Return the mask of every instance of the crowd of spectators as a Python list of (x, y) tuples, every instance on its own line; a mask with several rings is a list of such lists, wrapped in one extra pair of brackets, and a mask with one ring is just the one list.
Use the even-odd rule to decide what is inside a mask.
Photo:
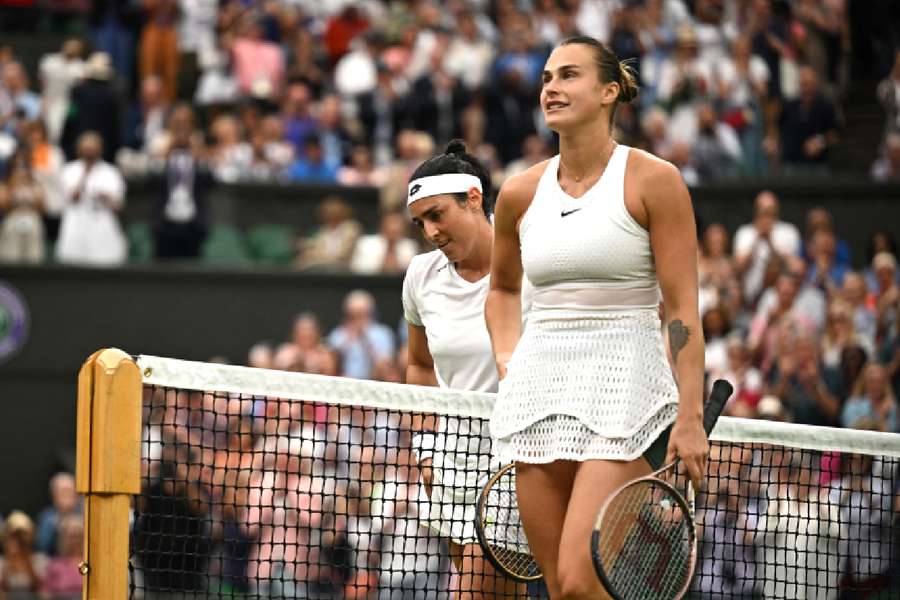
[[(59, 51), (42, 56), (36, 73), (27, 73), (13, 46), (0, 49), (0, 215), (4, 220), (0, 257), (34, 263), (56, 242), (61, 221), (83, 222), (87, 207), (100, 206), (97, 228), (105, 231), (101, 249), (56, 249), (56, 259), (70, 263), (119, 264), (124, 240), (116, 215), (128, 197), (124, 186), (113, 180), (153, 176), (160, 191), (153, 224), (158, 258), (195, 257), (211, 226), (206, 193), (212, 181), (320, 182), (379, 187), (384, 212), (402, 209), (406, 179), (415, 165), (453, 137), (461, 137), (494, 174), (496, 183), (554, 153), (554, 137), (543, 123), (537, 104), (542, 64), (553, 46), (568, 36), (586, 33), (606, 42), (638, 72), (643, 90), (637, 104), (620, 108), (616, 126), (618, 139), (676, 163), (690, 184), (735, 176), (825, 172), (840, 132), (849, 83), (849, 22), (845, 0), (541, 0), (534, 2), (333, 1), (321, 3), (281, 0), (136, 0), (125, 2), (65, 3), (68, 17), (83, 9), (83, 36), (66, 40)], [(876, 93), (888, 117), (872, 177), (883, 181), (900, 177), (900, 131), (897, 124), (900, 74), (900, 53)], [(101, 149), (96, 176), (114, 187), (98, 196), (62, 176), (66, 161), (81, 160), (81, 138), (90, 132), (99, 136)]]

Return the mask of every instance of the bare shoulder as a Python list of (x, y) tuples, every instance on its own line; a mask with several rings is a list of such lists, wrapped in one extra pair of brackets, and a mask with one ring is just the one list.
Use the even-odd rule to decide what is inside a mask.
[(541, 177), (550, 161), (549, 159), (530, 167), (524, 172), (511, 176), (502, 184), (498, 198), (498, 212), (501, 208), (516, 215), (522, 215), (530, 204), (537, 189)]
[(672, 183), (676, 182), (683, 185), (683, 181), (679, 169), (671, 163), (641, 149), (632, 148), (628, 160), (628, 167), (631, 174), (638, 179), (640, 183), (655, 185), (662, 183)]
[(660, 204), (671, 205), (675, 199), (679, 200), (676, 204), (684, 202), (690, 205), (690, 197), (688, 189), (678, 168), (671, 163), (643, 150), (632, 149), (629, 157), (627, 177), (630, 181), (630, 187), (636, 190), (642, 203), (648, 210), (652, 210)]

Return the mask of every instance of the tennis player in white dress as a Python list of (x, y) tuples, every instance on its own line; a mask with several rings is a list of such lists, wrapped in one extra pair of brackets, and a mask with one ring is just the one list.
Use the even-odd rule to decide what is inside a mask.
[[(491, 221), (490, 176), (476, 159), (465, 153), (464, 143), (450, 142), (445, 153), (427, 160), (414, 172), (409, 184), (408, 207), (412, 220), (437, 249), (415, 257), (409, 265), (403, 285), (403, 305), (409, 333), (407, 383), (483, 392), (497, 392), (498, 378), (484, 316), (484, 305), (488, 293), (493, 233)], [(498, 464), (490, 464), (490, 440), (487, 423), (441, 416), (435, 423), (425, 419), (412, 441), (429, 495), (427, 524), (450, 543), (456, 573), (454, 598), (514, 597), (523, 592), (515, 584), (499, 576), (482, 556), (474, 526), (478, 493)]]
[[(610, 132), (616, 104), (633, 99), (638, 92), (632, 74), (605, 45), (585, 36), (565, 41), (551, 53), (543, 72), (541, 105), (548, 126), (560, 134), (560, 154), (505, 182), (500, 192), (495, 220), (495, 238), (486, 316), (501, 382), (490, 425), (496, 456), (516, 463), (518, 503), (529, 544), (543, 572), (552, 599), (606, 598), (606, 593), (594, 571), (590, 554), (590, 533), (601, 503), (618, 486), (663, 464), (664, 459), (679, 455), (695, 484), (700, 484), (709, 447), (702, 425), (703, 340), (698, 310), (697, 239), (690, 196), (677, 168), (651, 155), (615, 143)], [(518, 315), (523, 269), (534, 288), (527, 323), (522, 331)], [(661, 296), (672, 364), (667, 358), (659, 306)]]

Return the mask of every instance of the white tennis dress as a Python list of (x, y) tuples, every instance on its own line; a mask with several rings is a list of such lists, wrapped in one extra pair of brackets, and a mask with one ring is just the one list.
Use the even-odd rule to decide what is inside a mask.
[[(489, 275), (473, 283), (458, 275), (453, 265), (439, 249), (414, 257), (407, 270), (402, 295), (405, 317), (413, 325), (424, 327), (439, 387), (494, 393), (497, 389), (498, 377), (484, 315), (484, 305), (489, 287)], [(474, 525), (478, 493), (498, 464), (490, 464), (490, 438), (487, 422), (442, 416), (438, 424), (432, 465), (433, 487), (430, 502), (423, 498), (419, 504), (429, 504), (427, 524), (439, 534), (463, 545), (477, 541)]]
[(628, 213), (624, 200), (624, 179), (629, 147), (617, 145), (600, 180), (582, 198), (571, 198), (560, 188), (557, 177), (559, 156), (550, 160), (540, 180), (533, 199), (519, 226), (523, 269), (534, 288), (528, 321), (508, 365), (490, 421), (494, 454), (504, 462), (546, 463), (556, 460), (618, 459), (629, 460), (639, 457), (676, 418), (678, 398), (676, 385), (665, 353), (658, 310), (660, 294), (648, 234)]

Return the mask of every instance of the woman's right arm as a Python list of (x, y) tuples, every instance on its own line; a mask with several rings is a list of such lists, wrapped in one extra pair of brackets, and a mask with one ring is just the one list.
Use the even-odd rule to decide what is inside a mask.
[(485, 316), (500, 380), (506, 376), (506, 366), (521, 335), (521, 286), (523, 274), (518, 227), (519, 222), (526, 209), (534, 190), (529, 171), (509, 179), (502, 187), (498, 198), (495, 215), (490, 287), (485, 306)]
[[(433, 359), (428, 346), (425, 328), (407, 322), (408, 332), (408, 354), (406, 374), (406, 384), (438, 387), (437, 381), (434, 369)], [(431, 414), (415, 413), (412, 417), (411, 427), (412, 435), (411, 445), (416, 457), (416, 461), (422, 473), (422, 477), (427, 496), (431, 498), (432, 473), (431, 468), (435, 442), (435, 433), (437, 429), (437, 415)]]

